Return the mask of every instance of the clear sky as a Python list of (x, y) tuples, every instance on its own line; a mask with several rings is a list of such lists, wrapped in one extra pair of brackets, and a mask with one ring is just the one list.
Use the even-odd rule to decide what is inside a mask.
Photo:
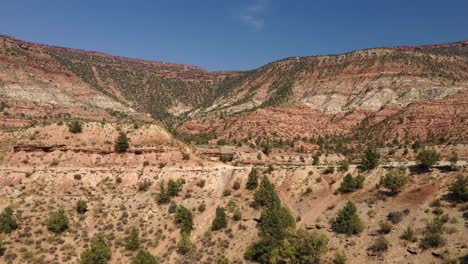
[(115, 55), (196, 65), (212, 70), (243, 70), (255, 68), (269, 62), (287, 57), (340, 53), (357, 49), (380, 46), (411, 45), (450, 42), (468, 39), (468, 0), (273, 0), (84, 0), (0, 0), (0, 33), (29, 41), (68, 47), (99, 51)]

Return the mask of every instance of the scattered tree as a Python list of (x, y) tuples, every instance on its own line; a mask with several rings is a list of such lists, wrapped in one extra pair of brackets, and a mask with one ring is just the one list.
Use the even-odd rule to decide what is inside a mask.
[(158, 264), (159, 262), (158, 258), (149, 252), (145, 250), (140, 250), (137, 254), (132, 260), (132, 264)]
[(439, 153), (433, 148), (425, 148), (425, 149), (419, 152), (416, 158), (420, 163), (420, 165), (424, 168), (429, 169), (439, 161), (440, 157)]
[(57, 211), (52, 213), (47, 220), (47, 225), (49, 230), (55, 233), (59, 234), (68, 229), (69, 225), (69, 219), (63, 208), (62, 208)]
[(380, 184), (391, 191), (392, 194), (395, 195), (402, 190), (409, 180), (405, 173), (404, 169), (393, 169), (385, 174), (380, 180)]
[(458, 175), (456, 180), (452, 183), (449, 189), (449, 195), (453, 200), (457, 201), (464, 202), (468, 201), (468, 177), (462, 175)]
[(212, 223), (211, 230), (214, 231), (222, 229), (227, 227), (227, 216), (223, 207), (217, 207), (216, 211), (216, 215)]
[(181, 232), (181, 236), (176, 246), (177, 247), (177, 251), (178, 253), (183, 255), (187, 253), (191, 250), (193, 245), (192, 244), (188, 235), (186, 232)]
[(90, 247), (89, 247), (82, 252), (81, 257), (80, 264), (106, 264), (111, 258), (111, 249), (107, 242), (105, 235), (101, 233), (97, 233), (92, 239)]
[(116, 140), (114, 145), (115, 151), (119, 153), (123, 153), (127, 151), (129, 147), (129, 140), (125, 132), (121, 131), (120, 130), (119, 135)]
[(182, 233), (190, 234), (193, 229), (193, 216), (191, 211), (182, 205), (181, 205), (177, 207), (177, 208), (175, 216), (175, 222), (180, 228)]
[(355, 205), (350, 200), (338, 213), (332, 226), (335, 232), (340, 233), (348, 234), (348, 235), (360, 233), (364, 228), (363, 224), (357, 213), (357, 209)]
[(260, 185), (258, 189), (255, 193), (254, 195), (254, 199), (253, 203), (254, 207), (262, 207), (264, 206), (268, 208), (278, 208), (281, 202), (277, 194), (276, 193), (274, 185), (270, 182), (267, 176), (264, 176)]
[(380, 155), (378, 151), (373, 148), (369, 147), (368, 147), (364, 154), (362, 165), (365, 170), (371, 170), (377, 167), (379, 163), (380, 157)]
[(139, 232), (138, 228), (134, 227), (133, 226), (130, 233), (125, 239), (125, 246), (127, 250), (136, 250), (138, 249), (140, 245)]
[(352, 192), (363, 187), (363, 182), (365, 181), (365, 177), (364, 176), (360, 174), (354, 178), (349, 172), (343, 179), (343, 181), (338, 190), (338, 192), (343, 193), (347, 193)]
[(258, 180), (257, 169), (253, 167), (248, 176), (248, 179), (246, 184), (246, 188), (250, 190), (256, 189), (258, 185)]
[(13, 209), (9, 206), (5, 208), (0, 215), (0, 233), (9, 233), (17, 229), (18, 227), (16, 220), (13, 215)]

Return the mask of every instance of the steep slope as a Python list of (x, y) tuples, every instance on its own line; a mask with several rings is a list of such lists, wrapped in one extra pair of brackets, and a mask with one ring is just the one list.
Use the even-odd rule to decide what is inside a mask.
[[(418, 137), (426, 138), (430, 135), (448, 134), (447, 136), (460, 135), (461, 139), (466, 140), (466, 133), (468, 109), (467, 95), (468, 83), (468, 41), (438, 46), (370, 49), (334, 56), (324, 56), (299, 58), (291, 58), (269, 64), (258, 69), (225, 79), (219, 90), (224, 90), (211, 107), (201, 110), (193, 115), (193, 119), (182, 126), (183, 131), (190, 133), (206, 131), (211, 127), (224, 138), (242, 138), (249, 134), (274, 133), (287, 138), (296, 136), (305, 137), (314, 137), (335, 134), (348, 134), (373, 128), (377, 134), (385, 133), (389, 139), (396, 137), (410, 139)], [(384, 125), (391, 120), (400, 120), (397, 127)], [(408, 119), (419, 121), (407, 123)], [(406, 133), (397, 133), (403, 129)]]

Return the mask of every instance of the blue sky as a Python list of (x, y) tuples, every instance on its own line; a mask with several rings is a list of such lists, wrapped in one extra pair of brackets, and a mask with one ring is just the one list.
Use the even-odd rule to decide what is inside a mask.
[(414, 45), (458, 41), (468, 39), (468, 0), (441, 1), (425, 0), (303, 0), (152, 0), (10, 0), (0, 0), (0, 33), (30, 41), (61, 46), (100, 51), (115, 55), (196, 65), (212, 70), (245, 70), (255, 68), (272, 61), (291, 56), (303, 56), (340, 53), (353, 50), (379, 46)]

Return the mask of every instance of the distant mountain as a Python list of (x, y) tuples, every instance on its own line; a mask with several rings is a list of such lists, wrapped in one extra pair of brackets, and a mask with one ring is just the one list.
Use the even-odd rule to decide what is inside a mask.
[(115, 120), (124, 118), (150, 120), (154, 118), (172, 126), (178, 126), (180, 133), (191, 134), (213, 131), (223, 138), (244, 138), (250, 135), (273, 135), (284, 138), (321, 136), (342, 134), (387, 140), (438, 139), (442, 137), (462, 141), (467, 141), (468, 113), (468, 41), (447, 44), (412, 47), (379, 48), (356, 51), (340, 55), (289, 58), (268, 64), (255, 70), (244, 72), (209, 72), (199, 67), (160, 62), (131, 59), (93, 52), (29, 43), (5, 36), (0, 36), (0, 100), (3, 113), (0, 117), (0, 124), (7, 126), (22, 126), (47, 120), (75, 117), (93, 120)]

